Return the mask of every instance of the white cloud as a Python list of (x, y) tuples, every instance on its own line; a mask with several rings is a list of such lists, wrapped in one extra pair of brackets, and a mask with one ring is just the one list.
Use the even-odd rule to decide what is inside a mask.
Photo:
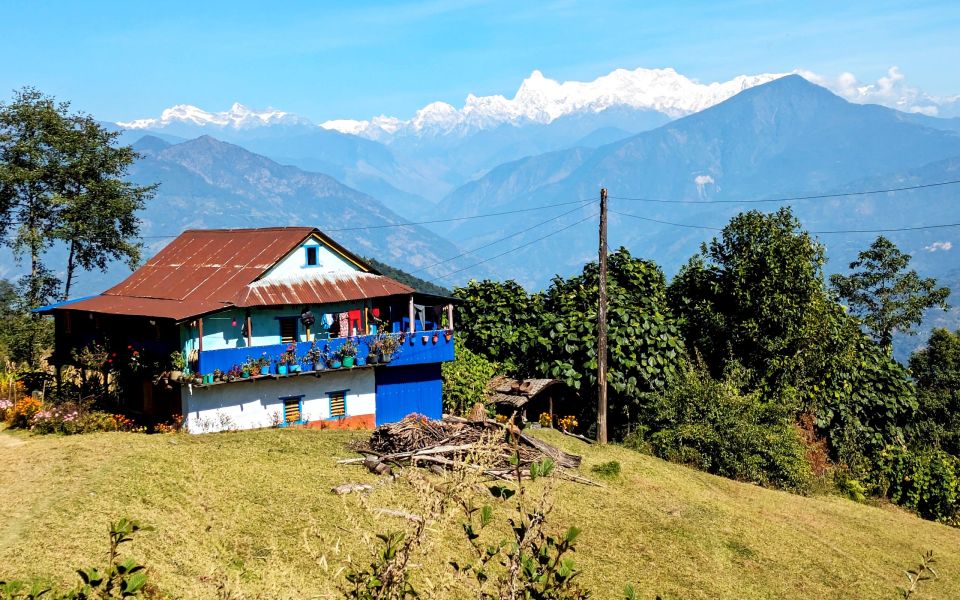
[(937, 241), (926, 247), (923, 249), (929, 252), (943, 251), (947, 251), (951, 250), (952, 246), (952, 242), (948, 241)]
[(828, 88), (851, 102), (878, 104), (906, 112), (919, 113), (934, 117), (941, 113), (941, 106), (955, 104), (959, 97), (938, 97), (930, 95), (917, 88), (907, 84), (905, 76), (897, 66), (891, 66), (886, 74), (873, 83), (861, 82), (853, 73), (845, 72), (834, 78), (826, 77), (810, 71), (800, 70), (795, 71), (810, 81)]

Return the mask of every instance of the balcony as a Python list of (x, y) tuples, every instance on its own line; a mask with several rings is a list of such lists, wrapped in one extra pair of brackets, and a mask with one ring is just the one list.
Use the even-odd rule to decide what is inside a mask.
[[(451, 361), (454, 360), (454, 334), (444, 329), (392, 335), (403, 337), (403, 341), (389, 363), (374, 365), (380, 368), (390, 368)], [(200, 352), (198, 361), (197, 370), (200, 374), (209, 374), (217, 370), (225, 373), (235, 366), (240, 366), (249, 359), (258, 359), (265, 356), (272, 362), (271, 377), (277, 377), (277, 361), (282, 353), (287, 350), (288, 344), (269, 345), (212, 350)], [(317, 347), (328, 356), (332, 356), (348, 339), (353, 339), (358, 348), (357, 358), (364, 359), (369, 352), (370, 345), (377, 337), (373, 335), (316, 340)], [(303, 359), (314, 342), (298, 342), (296, 346), (296, 353), (299, 359)], [(304, 371), (312, 371), (313, 366), (300, 363)]]

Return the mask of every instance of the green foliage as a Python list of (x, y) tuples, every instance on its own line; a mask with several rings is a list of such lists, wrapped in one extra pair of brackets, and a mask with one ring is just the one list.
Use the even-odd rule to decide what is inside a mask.
[(534, 373), (535, 355), (541, 353), (539, 334), (540, 321), (542, 316), (541, 298), (538, 294), (530, 295), (515, 281), (500, 282), (471, 280), (466, 287), (454, 289), (454, 296), (466, 301), (460, 308), (457, 328), (460, 347), (465, 347), (491, 361), (501, 363), (506, 371), (513, 375), (525, 377)]
[(703, 365), (688, 365), (681, 369), (672, 384), (664, 391), (648, 395), (641, 430), (630, 439), (635, 446), (641, 437), (655, 455), (672, 461), (690, 465), (711, 473), (739, 480), (796, 491), (807, 491), (811, 482), (811, 470), (806, 458), (806, 449), (791, 419), (792, 412), (780, 402), (764, 402), (759, 392), (742, 393), (741, 388), (747, 379), (747, 374), (731, 366), (723, 380), (715, 381)]
[(20, 293), (16, 286), (6, 279), (0, 279), (0, 363), (11, 362), (15, 364), (26, 364), (33, 368), (37, 367), (35, 360), (42, 349), (51, 347), (53, 340), (53, 324), (50, 320), (33, 318), (25, 301), (25, 295)]
[(912, 258), (909, 254), (904, 254), (887, 238), (880, 236), (848, 266), (854, 272), (847, 276), (836, 274), (831, 276), (830, 281), (837, 294), (848, 303), (852, 312), (861, 318), (878, 343), (892, 353), (892, 334), (896, 331), (913, 335), (914, 327), (920, 323), (926, 310), (933, 307), (948, 308), (946, 301), (950, 291), (947, 287), (937, 287), (936, 279), (920, 277), (915, 270), (906, 270)]
[[(54, 298), (67, 298), (76, 269), (103, 269), (109, 260), (124, 260), (133, 266), (140, 260), (140, 245), (135, 239), (140, 229), (136, 213), (153, 194), (154, 186), (138, 187), (128, 182), (124, 174), (137, 155), (129, 146), (114, 146), (119, 133), (106, 131), (93, 117), (83, 114), (70, 114), (69, 103), (60, 103), (32, 88), (25, 88), (15, 93), (11, 102), (0, 105), (0, 238), (10, 246), (16, 258), (29, 257), (30, 269), (24, 280), (24, 301), (27, 308), (35, 308)], [(45, 252), (56, 243), (66, 244), (68, 251), (64, 287), (60, 292), (60, 280), (43, 260)]]
[[(609, 426), (620, 436), (637, 417), (637, 400), (642, 393), (663, 388), (681, 363), (684, 350), (674, 318), (666, 307), (666, 287), (663, 274), (654, 262), (635, 258), (623, 247), (608, 256), (608, 340)], [(538, 353), (539, 372), (559, 379), (578, 390), (586, 400), (586, 409), (595, 415), (595, 392), (597, 384), (597, 357), (596, 353), (599, 270), (597, 262), (586, 265), (581, 275), (567, 279), (555, 278), (543, 298), (541, 349)]]
[(885, 450), (882, 455), (878, 486), (885, 488), (886, 494), (893, 502), (917, 512), (921, 517), (955, 525), (960, 524), (960, 464), (960, 458), (939, 450), (920, 450), (914, 451), (901, 447), (892, 447)]
[(910, 357), (909, 367), (917, 389), (918, 411), (913, 424), (914, 438), (923, 445), (940, 448), (954, 455), (960, 456), (960, 331), (953, 333), (938, 327), (932, 333), (925, 348), (919, 350)]
[(400, 600), (419, 597), (409, 578), (406, 566), (412, 549), (416, 545), (419, 536), (407, 536), (402, 532), (392, 532), (377, 535), (379, 545), (373, 561), (362, 568), (352, 568), (347, 571), (346, 578), (352, 587), (344, 589), (344, 597), (360, 600)]
[[(505, 518), (513, 537), (490, 540), (484, 533), (494, 522), (495, 510), (489, 505), (476, 506), (472, 503), (462, 504), (467, 518), (462, 525), (462, 530), (475, 555), (472, 560), (454, 561), (450, 564), (459, 575), (474, 583), (477, 598), (484, 600), (496, 600), (504, 598), (519, 598), (533, 600), (578, 600), (590, 598), (589, 592), (579, 586), (579, 572), (570, 556), (575, 550), (575, 542), (581, 531), (575, 527), (570, 527), (560, 536), (549, 535), (545, 529), (550, 506), (543, 500), (533, 503), (534, 508), (528, 508), (527, 492), (521, 471), (517, 441), (514, 436), (514, 488), (499, 484), (490, 488), (491, 494), (510, 506), (509, 517)], [(529, 473), (531, 480), (551, 475), (555, 465), (550, 459), (530, 464)]]
[(58, 592), (40, 582), (4, 581), (0, 580), (0, 600), (31, 600), (39, 598), (46, 598), (52, 600), (75, 600), (112, 599), (138, 597), (144, 594), (148, 581), (145, 566), (133, 559), (120, 560), (119, 551), (121, 545), (132, 541), (134, 533), (151, 528), (142, 526), (135, 520), (124, 518), (110, 525), (109, 533), (110, 543), (107, 566), (103, 568), (91, 567), (78, 569), (77, 573), (82, 583), (72, 590), (64, 592)]
[(498, 371), (499, 365), (488, 360), (465, 347), (461, 346), (456, 349), (456, 356), (453, 362), (443, 363), (442, 368), (443, 385), (442, 390), (444, 411), (449, 414), (466, 415), (475, 403), (485, 401), (485, 391), (491, 379)]
[(750, 369), (756, 379), (755, 384), (769, 389), (775, 394), (785, 388), (799, 386), (815, 367), (821, 339), (820, 325), (825, 308), (822, 269), (824, 254), (823, 247), (801, 228), (799, 222), (787, 207), (769, 215), (754, 210), (737, 215), (708, 246), (704, 244), (699, 255), (692, 258), (671, 283), (668, 294), (671, 307), (681, 319), (683, 335), (690, 353), (702, 355), (715, 375), (722, 373), (727, 362), (734, 359)]
[(887, 445), (904, 443), (910, 421), (917, 408), (914, 392), (905, 369), (890, 357), (884, 350), (861, 333), (855, 321), (846, 318), (835, 333), (835, 337), (844, 340), (827, 357), (821, 383), (811, 388), (810, 393), (815, 396), (816, 422), (818, 429), (825, 435), (833, 458), (849, 466), (858, 477), (865, 477), (877, 455)]

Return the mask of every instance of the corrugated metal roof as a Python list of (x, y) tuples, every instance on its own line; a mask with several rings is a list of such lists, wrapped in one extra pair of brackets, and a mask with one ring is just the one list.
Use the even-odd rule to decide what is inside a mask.
[(413, 293), (413, 289), (385, 276), (370, 273), (356, 272), (334, 272), (286, 280), (262, 280), (254, 282), (242, 288), (233, 301), (236, 306), (245, 307), (285, 304), (316, 304), (408, 294)]
[(188, 230), (183, 233), (124, 281), (106, 291), (104, 295), (181, 300), (188, 300), (192, 303), (215, 302), (231, 302), (240, 289), (254, 280), (315, 230), (308, 227), (206, 230)]
[(374, 273), (318, 274), (314, 277), (283, 281), (255, 281), (271, 267), (300, 244), (307, 236), (315, 233), (359, 265), (363, 262), (315, 229), (308, 226), (252, 229), (188, 230), (183, 233), (124, 281), (97, 296), (69, 303), (61, 308), (51, 305), (50, 310), (76, 310), (110, 314), (146, 316), (183, 320), (232, 306), (254, 306), (337, 302), (412, 293), (412, 289), (387, 277)]

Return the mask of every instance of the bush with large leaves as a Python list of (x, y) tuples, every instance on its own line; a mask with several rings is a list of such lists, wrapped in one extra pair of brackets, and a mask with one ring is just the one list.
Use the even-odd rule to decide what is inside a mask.
[(919, 350), (910, 357), (909, 366), (917, 388), (918, 400), (918, 414), (914, 424), (914, 437), (917, 442), (942, 449), (956, 456), (960, 456), (960, 331), (954, 333), (938, 327), (932, 333), (925, 348)]
[[(632, 257), (624, 247), (608, 256), (608, 342), (609, 424), (615, 435), (622, 435), (631, 422), (637, 421), (640, 394), (663, 388), (682, 360), (684, 351), (675, 320), (666, 305), (666, 286), (663, 274), (654, 262)], [(537, 355), (540, 372), (563, 381), (578, 390), (585, 402), (585, 412), (595, 417), (597, 377), (597, 324), (599, 268), (595, 262), (586, 265), (581, 275), (567, 279), (555, 278), (543, 297), (542, 332), (543, 353)]]

